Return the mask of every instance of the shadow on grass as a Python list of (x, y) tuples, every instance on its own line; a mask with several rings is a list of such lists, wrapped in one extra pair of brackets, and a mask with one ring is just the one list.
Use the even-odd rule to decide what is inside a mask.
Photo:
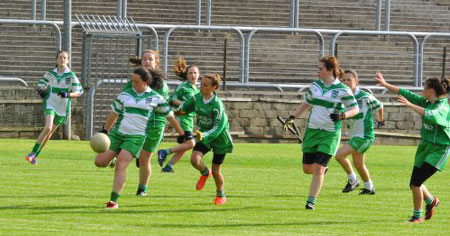
[[(40, 212), (36, 212), (30, 213), (34, 215), (49, 214), (59, 214), (57, 213), (66, 214), (73, 213), (78, 214), (82, 213), (87, 214), (115, 214), (119, 215), (140, 214), (145, 214), (168, 213), (199, 213), (212, 212), (235, 211), (250, 210), (254, 209), (258, 209), (260, 207), (250, 207), (228, 208), (224, 208), (219, 206), (213, 209), (212, 208), (206, 209), (175, 209), (153, 210), (130, 210), (130, 208), (135, 207), (143, 207), (141, 206), (150, 207), (147, 205), (136, 205), (132, 206), (128, 205), (126, 207), (112, 210), (107, 210), (102, 208), (90, 206), (74, 206), (46, 207), (36, 207), (26, 205), (22, 206), (9, 206), (8, 209), (26, 209), (37, 210)], [(77, 210), (75, 211), (63, 211), (65, 210)], [(91, 210), (81, 210), (83, 209), (93, 209)], [(6, 207), (0, 207), (1, 209)]]

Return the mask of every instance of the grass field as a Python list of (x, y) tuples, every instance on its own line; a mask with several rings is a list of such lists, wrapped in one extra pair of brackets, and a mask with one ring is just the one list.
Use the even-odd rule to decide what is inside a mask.
[[(32, 147), (34, 140), (0, 139), (0, 166), (1, 170), (0, 189), (0, 235), (447, 235), (450, 221), (450, 197), (449, 170), (434, 175), (427, 183), (428, 189), (442, 200), (432, 220), (419, 224), (406, 223), (412, 213), (412, 196), (408, 186), (416, 147), (394, 146), (374, 146), (369, 150), (367, 165), (371, 173), (377, 192), (372, 196), (359, 196), (357, 191), (346, 194), (341, 192), (347, 178), (345, 173), (333, 158), (330, 162), (330, 168), (314, 211), (306, 211), (304, 208), (312, 176), (302, 174), (300, 146), (295, 144), (236, 144), (234, 153), (226, 157), (223, 168), (225, 187), (228, 202), (222, 206), (212, 204), (215, 193), (214, 181), (210, 179), (202, 191), (195, 191), (195, 184), (199, 174), (190, 166), (189, 157), (185, 157), (176, 165), (174, 174), (161, 173), (155, 157), (152, 162), (153, 175), (150, 182), (150, 188), (148, 197), (135, 197), (138, 178), (138, 170), (132, 162), (128, 168), (126, 186), (119, 201), (120, 209), (106, 211), (103, 207), (108, 200), (112, 184), (113, 172), (110, 168), (100, 169), (93, 165), (94, 154), (86, 141), (50, 141), (39, 158), (39, 165), (33, 166), (26, 162), (24, 157)], [(208, 154), (205, 159), (210, 166), (212, 156)], [(162, 147), (166, 147), (171, 143), (164, 143)]]

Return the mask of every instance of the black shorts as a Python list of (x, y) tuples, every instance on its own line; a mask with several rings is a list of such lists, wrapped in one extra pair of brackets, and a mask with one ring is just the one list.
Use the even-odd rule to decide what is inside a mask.
[(327, 167), (328, 163), (331, 158), (331, 155), (325, 153), (317, 152), (315, 153), (304, 153), (303, 156), (303, 164), (312, 164), (316, 163), (321, 165), (325, 167)]
[[(210, 151), (210, 149), (201, 142), (197, 143), (196, 142), (195, 148), (194, 146), (193, 151), (198, 151), (202, 153), (204, 155)], [(223, 162), (226, 154), (219, 154), (213, 153), (213, 158), (212, 163), (214, 164), (221, 165)]]
[(422, 166), (419, 168), (414, 166), (411, 177), (410, 182), (410, 187), (413, 186), (419, 187), (430, 177), (435, 173), (438, 169), (433, 166), (432, 166), (426, 162), (424, 162)]

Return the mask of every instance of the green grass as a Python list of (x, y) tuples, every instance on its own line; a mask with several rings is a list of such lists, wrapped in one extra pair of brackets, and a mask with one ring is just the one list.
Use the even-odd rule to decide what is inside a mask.
[[(50, 141), (39, 158), (39, 165), (33, 166), (27, 163), (24, 157), (32, 148), (35, 140), (0, 139), (0, 166), (1, 170), (0, 187), (0, 235), (196, 235), (447, 235), (450, 218), (450, 197), (449, 172), (438, 173), (426, 182), (429, 190), (440, 198), (441, 204), (432, 220), (419, 224), (413, 224), (405, 222), (412, 215), (412, 196), (408, 186), (416, 147), (386, 146), (374, 146), (369, 150), (367, 164), (372, 176), (377, 192), (375, 196), (359, 196), (356, 191), (346, 194), (341, 191), (347, 180), (346, 174), (333, 158), (330, 162), (330, 167), (317, 203), (315, 211), (306, 211), (304, 208), (312, 176), (302, 174), (300, 146), (293, 144), (236, 144), (234, 153), (226, 157), (223, 167), (228, 202), (222, 206), (212, 204), (215, 193), (214, 181), (210, 179), (202, 191), (195, 191), (195, 184), (200, 173), (191, 168), (188, 155), (176, 165), (174, 174), (161, 173), (155, 157), (152, 162), (153, 174), (150, 183), (150, 191), (147, 197), (135, 197), (139, 173), (133, 162), (128, 168), (126, 186), (119, 201), (120, 209), (107, 211), (102, 208), (109, 199), (114, 171), (108, 168), (100, 169), (93, 165), (94, 155), (86, 141)], [(210, 165), (211, 153), (204, 160)], [(168, 147), (169, 143), (164, 143), (162, 147)]]

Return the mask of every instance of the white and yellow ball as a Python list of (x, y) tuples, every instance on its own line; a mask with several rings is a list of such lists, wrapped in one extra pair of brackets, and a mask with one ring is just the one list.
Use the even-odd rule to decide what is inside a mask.
[(97, 153), (101, 153), (105, 152), (109, 149), (110, 145), (110, 140), (108, 136), (106, 134), (102, 133), (95, 133), (97, 134), (93, 135), (90, 141), (90, 145), (93, 151)]

